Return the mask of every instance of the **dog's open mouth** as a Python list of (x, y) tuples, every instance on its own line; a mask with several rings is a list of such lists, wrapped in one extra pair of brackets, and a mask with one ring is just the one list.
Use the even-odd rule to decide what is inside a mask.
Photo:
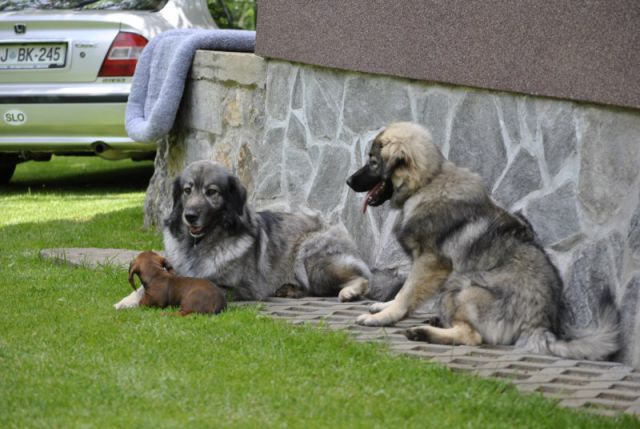
[(393, 187), (389, 180), (382, 180), (369, 190), (364, 200), (363, 207), (363, 213), (366, 212), (368, 206), (379, 206), (390, 198), (393, 192)]
[(200, 226), (188, 225), (187, 225), (189, 233), (193, 238), (201, 238), (205, 233), (205, 228)]

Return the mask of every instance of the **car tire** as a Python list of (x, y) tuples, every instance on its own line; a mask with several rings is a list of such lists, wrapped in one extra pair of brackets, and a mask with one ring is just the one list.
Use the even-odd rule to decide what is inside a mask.
[(18, 161), (16, 157), (10, 157), (0, 156), (0, 185), (7, 184), (13, 176)]

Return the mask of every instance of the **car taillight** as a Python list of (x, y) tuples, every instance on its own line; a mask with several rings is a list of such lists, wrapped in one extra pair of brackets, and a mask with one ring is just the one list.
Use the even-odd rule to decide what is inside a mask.
[(112, 43), (99, 72), (98, 77), (111, 77), (116, 76), (120, 77), (127, 76), (133, 76), (138, 59), (144, 47), (149, 41), (142, 36), (134, 33), (124, 32), (119, 32)]

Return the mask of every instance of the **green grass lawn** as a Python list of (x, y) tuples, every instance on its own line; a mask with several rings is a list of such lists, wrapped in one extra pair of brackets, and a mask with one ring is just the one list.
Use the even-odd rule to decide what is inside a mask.
[(261, 316), (255, 308), (233, 308), (216, 317), (169, 318), (164, 310), (142, 309), (115, 311), (111, 305), (130, 292), (126, 272), (109, 266), (94, 270), (59, 265), (40, 259), (37, 252), (44, 247), (81, 247), (162, 248), (159, 234), (141, 229), (144, 189), (152, 171), (151, 163), (109, 162), (91, 158), (55, 158), (49, 163), (20, 164), (10, 185), (0, 187), (0, 292), (3, 300), (0, 315), (0, 428), (324, 427), (538, 428), (639, 427), (639, 421), (631, 417), (604, 418), (560, 408), (538, 395), (521, 395), (510, 385), (451, 372), (446, 368), (416, 359), (391, 355), (380, 345), (353, 343), (345, 334), (304, 327), (295, 327)]

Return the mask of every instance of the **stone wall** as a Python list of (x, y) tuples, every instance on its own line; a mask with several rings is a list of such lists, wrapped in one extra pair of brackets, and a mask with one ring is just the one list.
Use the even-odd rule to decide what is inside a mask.
[(267, 60), (248, 54), (198, 52), (176, 130), (160, 145), (154, 176), (147, 195), (146, 222), (157, 223), (170, 209), (170, 183), (186, 163), (198, 159), (216, 159), (238, 174), (249, 190), (251, 203), (260, 208), (320, 210), (332, 222), (343, 222), (351, 232), (370, 264), (381, 267), (407, 264), (390, 231), (396, 215), (387, 207), (361, 212), (362, 197), (345, 187), (345, 178), (365, 162), (369, 142), (384, 125), (392, 121), (410, 120), (425, 124), (432, 132), (436, 143), (448, 158), (481, 174), (496, 200), (512, 210), (521, 210), (529, 218), (562, 272), (574, 322), (583, 326), (591, 322), (594, 305), (602, 294), (611, 290), (621, 311), (626, 345), (617, 359), (640, 367), (640, 318), (637, 313), (640, 277), (640, 112), (558, 100), (472, 89)]

